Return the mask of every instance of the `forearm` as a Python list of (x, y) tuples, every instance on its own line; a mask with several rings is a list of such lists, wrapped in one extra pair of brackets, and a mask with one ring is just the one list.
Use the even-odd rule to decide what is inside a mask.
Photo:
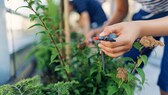
[(90, 29), (90, 20), (89, 16), (87, 12), (83, 12), (81, 15), (81, 23), (82, 29), (84, 33), (85, 37), (87, 34), (87, 33)]
[(164, 18), (157, 19), (155, 20), (141, 21), (137, 22), (140, 27), (140, 32), (139, 37), (150, 35), (153, 36), (167, 36), (168, 34), (168, 17), (164, 17)]
[(122, 22), (127, 15), (128, 13), (128, 1), (126, 0), (115, 0), (115, 4), (116, 6), (114, 12), (112, 16), (107, 22), (104, 26), (107, 26), (121, 22)]
[(87, 35), (88, 31), (90, 31), (90, 21), (88, 20), (83, 20), (82, 25), (82, 29), (85, 36)]
[(123, 21), (124, 17), (125, 18), (127, 14), (127, 12), (124, 12), (116, 10), (113, 15), (102, 27), (98, 28), (97, 27), (97, 31), (95, 28), (94, 34), (100, 34), (106, 26), (112, 25)]
[(123, 11), (118, 11), (116, 10), (111, 18), (105, 23), (104, 27), (107, 26), (112, 25), (117, 23), (122, 22), (127, 15), (127, 12), (123, 13), (121, 12)]

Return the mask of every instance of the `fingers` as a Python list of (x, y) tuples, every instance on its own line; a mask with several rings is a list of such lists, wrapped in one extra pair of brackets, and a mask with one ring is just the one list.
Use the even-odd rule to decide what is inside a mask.
[(126, 51), (121, 51), (117, 53), (110, 53), (102, 49), (103, 52), (107, 55), (113, 58), (116, 58), (124, 54), (125, 52)]
[(120, 56), (126, 52), (130, 50), (130, 47), (126, 45), (118, 47), (113, 48), (107, 47), (102, 44), (99, 44), (99, 46), (104, 52), (106, 54), (111, 57), (115, 58)]
[(124, 45), (125, 45), (125, 43), (117, 42), (112, 42), (104, 41), (99, 42), (104, 46), (112, 48), (118, 47)]
[(116, 38), (115, 37), (116, 42), (102, 41), (100, 43), (104, 46), (112, 48), (123, 46), (129, 44), (130, 44), (130, 38), (124, 36), (123, 38), (122, 35), (120, 36)]
[(121, 51), (125, 51), (125, 52), (129, 50), (130, 48), (127, 46), (122, 46), (114, 48), (107, 47), (102, 45), (103, 44), (99, 44), (99, 47), (105, 51), (109, 52), (110, 53), (117, 53)]
[(119, 36), (121, 37), (116, 38), (116, 42), (112, 42), (102, 41), (99, 43), (99, 47), (104, 51), (104, 53), (111, 57), (116, 58), (114, 57), (119, 57), (120, 56), (126, 52), (129, 51), (132, 46), (132, 44), (130, 44), (130, 40), (128, 39), (123, 39), (123, 37)]
[(115, 32), (115, 29), (111, 26), (107, 26), (107, 28), (106, 26), (101, 34), (100, 32), (100, 36), (105, 36), (111, 34)]

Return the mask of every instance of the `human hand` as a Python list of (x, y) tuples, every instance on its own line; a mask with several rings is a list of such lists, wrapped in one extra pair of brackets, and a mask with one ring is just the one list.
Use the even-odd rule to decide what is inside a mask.
[(139, 23), (133, 22), (124, 22), (116, 24), (109, 26), (105, 27), (104, 31), (98, 36), (106, 36), (113, 33), (117, 35), (119, 37), (115, 38), (116, 42), (113, 42), (101, 41), (98, 46), (102, 49), (105, 54), (111, 57), (115, 58), (120, 56), (123, 55), (123, 54), (131, 49), (132, 45), (137, 38), (139, 37), (140, 33), (140, 28), (138, 24)]
[(91, 42), (92, 38), (93, 37), (101, 33), (102, 29), (98, 28), (94, 29), (88, 32), (85, 37), (85, 44), (86, 42), (88, 46)]
[(90, 43), (90, 41), (95, 34), (93, 31), (89, 31), (86, 35), (85, 38), (85, 42), (88, 46)]

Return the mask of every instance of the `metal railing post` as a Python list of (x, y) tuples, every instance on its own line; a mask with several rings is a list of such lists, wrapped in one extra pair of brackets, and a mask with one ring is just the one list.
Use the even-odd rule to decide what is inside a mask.
[(6, 11), (4, 3), (4, 0), (0, 0), (0, 15), (1, 13), (0, 18), (0, 84), (2, 84), (9, 80), (10, 76), (10, 57), (8, 49), (7, 33), (6, 24), (5, 20), (6, 22), (5, 15)]

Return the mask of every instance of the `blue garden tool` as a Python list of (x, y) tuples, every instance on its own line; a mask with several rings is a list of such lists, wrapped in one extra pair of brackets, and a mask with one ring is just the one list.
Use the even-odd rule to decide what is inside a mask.
[[(115, 34), (111, 34), (107, 36), (101, 36), (93, 37), (93, 40), (98, 41), (107, 41), (113, 42), (117, 41), (113, 39), (117, 37)], [(105, 60), (104, 55), (105, 55), (103, 51), (101, 49), (101, 54), (102, 64), (103, 72), (105, 69)]]

